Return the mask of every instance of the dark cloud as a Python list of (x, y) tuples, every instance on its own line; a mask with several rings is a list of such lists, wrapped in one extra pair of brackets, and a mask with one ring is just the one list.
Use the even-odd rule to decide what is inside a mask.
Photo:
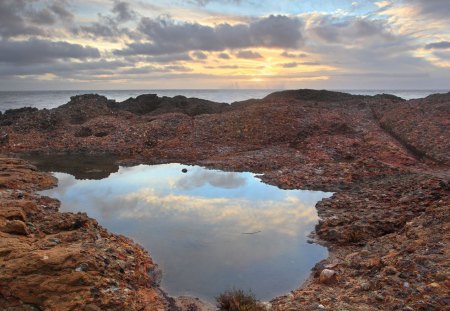
[(317, 66), (322, 65), (318, 62), (292, 62), (288, 63), (284, 63), (280, 65), (284, 68), (293, 68), (297, 67), (301, 65), (310, 66)]
[(59, 17), (61, 21), (72, 21), (74, 17), (74, 15), (68, 10), (66, 9), (70, 6), (69, 3), (65, 0), (59, 0), (61, 1), (56, 1), (49, 6), (48, 8), (55, 14)]
[(121, 32), (118, 28), (115, 22), (111, 19), (107, 17), (102, 17), (102, 22), (95, 22), (87, 26), (82, 26), (78, 29), (81, 31), (76, 30), (75, 33), (84, 33), (98, 37), (110, 38), (115, 39), (119, 36)]
[(169, 63), (183, 61), (191, 61), (193, 60), (191, 56), (187, 53), (178, 53), (176, 54), (159, 55), (155, 56), (149, 56), (145, 58), (146, 61), (152, 63)]
[(130, 8), (130, 4), (126, 2), (116, 0), (114, 3), (114, 7), (113, 7), (112, 11), (115, 15), (115, 19), (119, 22), (124, 22), (129, 21), (135, 19), (137, 15), (135, 11), (134, 11)]
[(264, 57), (260, 54), (260, 53), (248, 50), (244, 50), (242, 51), (238, 51), (235, 55), (236, 57), (246, 59), (260, 59)]
[(311, 24), (308, 30), (317, 38), (328, 43), (350, 43), (361, 40), (373, 40), (376, 36), (385, 39), (392, 39), (393, 37), (386, 29), (386, 21), (374, 20), (357, 17), (340, 18), (332, 15), (323, 15), (313, 19)]
[(50, 1), (41, 2), (34, 0), (0, 0), (0, 36), (4, 38), (10, 38), (22, 35), (31, 35), (50, 36), (54, 32), (48, 28), (52, 26), (59, 21), (65, 22), (73, 20), (73, 15), (66, 9), (69, 5), (66, 0)]
[(0, 66), (0, 76), (17, 76), (15, 75), (26, 76), (41, 75), (50, 73), (61, 77), (70, 78), (79, 75), (85, 75), (85, 78), (96, 75), (109, 74), (116, 74), (119, 68), (130, 66), (129, 63), (118, 61), (112, 61), (101, 60), (97, 61), (74, 62), (58, 61), (53, 61), (50, 67), (48, 63), (18, 64), (6, 63)]
[(126, 35), (131, 38), (137, 38), (136, 33), (125, 27), (121, 27), (121, 24), (130, 21), (137, 19), (138, 14), (133, 10), (131, 8), (129, 3), (121, 1), (115, 0), (112, 8), (109, 14), (106, 15), (98, 14), (98, 21), (94, 22), (89, 25), (81, 26), (78, 28), (73, 29), (73, 33), (78, 34), (86, 34), (93, 38), (101, 37), (106, 38), (112, 41), (117, 41), (119, 37)]
[(435, 49), (450, 49), (450, 42), (448, 41), (442, 41), (438, 42), (432, 43), (426, 45), (425, 48), (426, 49), (430, 50)]
[(283, 51), (280, 55), (284, 57), (291, 58), (304, 58), (308, 56), (306, 53), (292, 53), (287, 51)]
[(407, 3), (414, 5), (418, 9), (418, 13), (425, 16), (436, 18), (442, 18), (448, 21), (450, 14), (450, 4), (448, 0), (409, 0)]
[(95, 48), (60, 41), (56, 42), (44, 40), (31, 39), (24, 41), (0, 41), (0, 62), (25, 64), (34, 63), (48, 63), (58, 59), (76, 59), (99, 58), (100, 54), (99, 50)]
[(282, 64), (282, 67), (285, 68), (293, 68), (297, 67), (300, 63), (296, 62), (292, 62), (290, 63), (286, 63)]
[(115, 55), (159, 55), (169, 53), (179, 53), (196, 50), (209, 51), (221, 51), (227, 49), (234, 49), (252, 47), (287, 48), (297, 48), (302, 42), (302, 21), (298, 18), (290, 17), (279, 15), (271, 15), (271, 16), (253, 21), (247, 24), (237, 24), (233, 25), (225, 23), (214, 26), (208, 26), (195, 23), (179, 23), (167, 18), (152, 19), (148, 18), (142, 18), (138, 28), (141, 33), (148, 38), (152, 42), (136, 42), (129, 44), (127, 48), (115, 51)]
[(121, 71), (120, 74), (131, 75), (147, 75), (153, 73), (161, 73), (188, 72), (192, 71), (192, 69), (188, 67), (184, 66), (174, 65), (170, 65), (166, 66), (149, 66), (132, 68), (126, 69)]
[(231, 58), (229, 54), (222, 52), (223, 53), (219, 53), (218, 56), (219, 58), (224, 59), (229, 59)]
[(208, 58), (208, 55), (200, 51), (196, 51), (190, 54), (192, 55), (192, 56), (198, 60), (204, 60)]
[(51, 25), (55, 23), (56, 19), (54, 15), (51, 11), (47, 9), (42, 9), (44, 10), (36, 11), (30, 13), (30, 18), (33, 23), (43, 25)]
[(0, 0), (0, 34), (3, 38), (7, 38), (16, 36), (21, 35), (36, 35), (44, 33), (40, 28), (33, 25), (29, 25), (24, 18), (23, 15), (27, 8), (29, 1), (23, 0)]

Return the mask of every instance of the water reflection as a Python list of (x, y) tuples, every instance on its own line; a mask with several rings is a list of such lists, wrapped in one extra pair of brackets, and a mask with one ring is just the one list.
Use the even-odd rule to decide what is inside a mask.
[(76, 179), (100, 179), (107, 178), (110, 174), (118, 171), (119, 167), (116, 163), (116, 158), (111, 155), (92, 155), (76, 153), (77, 154), (63, 154), (51, 155), (35, 153), (29, 153), (20, 155), (23, 159), (27, 160), (39, 169), (43, 171), (64, 172), (75, 176)]
[(112, 232), (129, 236), (151, 251), (152, 256), (163, 270), (163, 287), (172, 295), (190, 294), (211, 300), (219, 293), (232, 287), (251, 289), (260, 299), (268, 299), (296, 288), (309, 273), (310, 267), (326, 256), (326, 250), (320, 246), (306, 244), (306, 235), (312, 231), (317, 219), (315, 203), (330, 193), (293, 190), (283, 190), (262, 183), (250, 173), (234, 173), (208, 170), (198, 167), (189, 167), (185, 175), (180, 170), (186, 166), (176, 164), (149, 166), (142, 165), (128, 168), (121, 167), (117, 172), (102, 180), (77, 180), (71, 175), (63, 173), (54, 173), (59, 180), (58, 187), (43, 193), (61, 199), (63, 211), (84, 211)]

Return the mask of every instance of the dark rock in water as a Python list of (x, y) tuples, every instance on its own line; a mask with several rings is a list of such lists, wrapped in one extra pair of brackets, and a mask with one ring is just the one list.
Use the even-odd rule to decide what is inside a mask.
[(183, 173), (187, 173), (189, 171), (185, 168), (183, 168), (182, 171)]
[(82, 127), (77, 131), (75, 133), (75, 137), (86, 137), (94, 135), (93, 134), (93, 130), (88, 127)]

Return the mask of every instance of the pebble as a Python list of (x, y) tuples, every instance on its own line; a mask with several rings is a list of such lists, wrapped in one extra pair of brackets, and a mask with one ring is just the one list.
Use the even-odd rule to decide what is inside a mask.
[(319, 278), (320, 283), (327, 284), (331, 283), (336, 280), (336, 271), (329, 269), (325, 269), (321, 271)]
[(81, 264), (74, 270), (78, 272), (83, 272), (88, 270), (88, 264), (84, 263)]

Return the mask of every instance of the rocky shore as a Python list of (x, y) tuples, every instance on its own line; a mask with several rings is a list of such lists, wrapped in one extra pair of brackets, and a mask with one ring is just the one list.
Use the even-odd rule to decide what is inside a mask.
[[(58, 213), (58, 201), (37, 195), (34, 191), (53, 186), (56, 180), (22, 160), (14, 159), (18, 154), (32, 152), (56, 154), (85, 153), (96, 155), (114, 155), (121, 164), (180, 162), (230, 170), (260, 172), (264, 181), (285, 188), (315, 189), (336, 192), (333, 196), (316, 204), (320, 219), (314, 239), (330, 248), (330, 257), (316, 266), (309, 281), (300, 288), (271, 302), (272, 310), (445, 310), (449, 306), (450, 274), (449, 234), (450, 218), (450, 93), (430, 96), (424, 99), (406, 101), (392, 95), (360, 96), (328, 91), (299, 90), (274, 93), (263, 99), (234, 103), (230, 105), (177, 96), (173, 98), (145, 95), (119, 103), (97, 95), (74, 96), (69, 103), (51, 110), (26, 108), (7, 111), (0, 116), (0, 169), (0, 236), (0, 310), (176, 310), (181, 307), (158, 288), (159, 272), (148, 253), (127, 238), (110, 234), (85, 214)], [(184, 309), (195, 310), (196, 306), (190, 301), (184, 303)]]

